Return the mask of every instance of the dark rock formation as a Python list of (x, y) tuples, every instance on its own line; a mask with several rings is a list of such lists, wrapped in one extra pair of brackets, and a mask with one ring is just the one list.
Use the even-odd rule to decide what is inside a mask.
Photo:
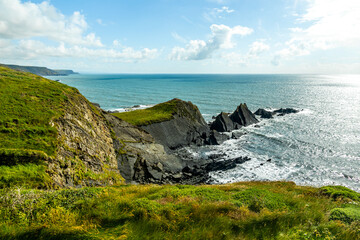
[(235, 131), (231, 133), (231, 138), (234, 139), (238, 139), (242, 136), (246, 134), (247, 133)]
[(255, 115), (259, 115), (261, 118), (265, 118), (270, 119), (268, 118), (273, 118), (274, 112), (268, 111), (264, 109), (260, 108), (255, 112), (254, 113)]
[(284, 108), (286, 109), (281, 108), (279, 109), (274, 111), (274, 113), (278, 113), (280, 117), (281, 116), (282, 116), (286, 114), (297, 113), (300, 111), (292, 108)]
[(273, 111), (268, 111), (264, 109), (260, 108), (253, 114), (258, 115), (260, 115), (261, 118), (273, 118), (274, 115), (281, 116), (285, 115), (286, 114), (297, 113), (300, 111), (292, 108), (284, 108), (286, 109), (281, 108)]
[(154, 138), (151, 135), (140, 128), (132, 125), (111, 115), (104, 112), (106, 118), (112, 127), (115, 134), (114, 147), (117, 154), (118, 168), (121, 174), (128, 183), (135, 182), (147, 183), (151, 182), (156, 183), (171, 183), (171, 182), (168, 176), (179, 173), (183, 169), (184, 165), (180, 158), (174, 155), (169, 154), (165, 151), (164, 146), (156, 142)]
[[(246, 126), (259, 122), (256, 118), (254, 114), (248, 109), (246, 103), (242, 104), (242, 102), (233, 113), (229, 116), (231, 120), (241, 126)], [(235, 125), (235, 129), (237, 128)]]
[(190, 102), (182, 101), (178, 99), (175, 99), (171, 101), (177, 101), (177, 109), (173, 115), (172, 119), (166, 121), (155, 123), (141, 127), (152, 136), (153, 136), (156, 141), (161, 144), (167, 149), (173, 150), (182, 147), (192, 145), (203, 145), (209, 136), (209, 128), (197, 107)]
[(221, 112), (218, 116), (216, 116), (214, 121), (210, 124), (210, 128), (211, 130), (215, 130), (219, 132), (226, 132), (234, 130), (234, 123), (230, 118), (228, 113)]
[(237, 164), (241, 164), (247, 161), (252, 160), (248, 157), (238, 157), (236, 158), (228, 159), (220, 161), (214, 161), (207, 164), (206, 164), (205, 168), (208, 172), (209, 171), (228, 170), (236, 167)]
[(227, 135), (219, 133), (218, 131), (214, 130), (213, 129), (210, 133), (210, 135), (207, 141), (206, 140), (206, 144), (213, 145), (219, 145), (223, 143), (224, 142), (230, 138)]

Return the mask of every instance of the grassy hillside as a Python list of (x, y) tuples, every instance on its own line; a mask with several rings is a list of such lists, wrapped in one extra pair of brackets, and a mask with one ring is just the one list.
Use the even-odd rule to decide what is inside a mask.
[(58, 143), (56, 128), (50, 125), (51, 120), (60, 117), (63, 113), (67, 95), (78, 93), (76, 89), (41, 77), (33, 74), (21, 72), (4, 67), (0, 67), (0, 156), (0, 188), (18, 185), (29, 187), (46, 187), (50, 184), (51, 180), (46, 172), (46, 167), (43, 161), (50, 156), (54, 156)]
[(0, 201), (0, 239), (7, 239), (285, 239), (360, 239), (359, 200), (360, 194), (342, 187), (327, 187), (323, 188), (301, 187), (289, 182), (248, 182), (214, 186), (125, 186), (51, 191), (27, 190), (1, 190)]
[[(57, 142), (56, 135), (56, 129), (49, 124), (52, 119), (57, 118), (63, 114), (65, 102), (67, 99), (67, 95), (78, 93), (76, 89), (57, 82), (48, 80), (33, 74), (20, 72), (3, 67), (0, 68), (0, 148), (1, 164), (6, 164), (4, 161), (10, 160), (10, 156), (14, 160), (21, 158), (17, 156), (36, 155), (40, 156), (53, 155), (55, 152)], [(14, 163), (8, 162), (7, 164), (12, 165)]]
[[(117, 170), (116, 160), (110, 161), (112, 147), (110, 132), (106, 136), (107, 124), (97, 109), (82, 96), (77, 89), (68, 86), (33, 74), (17, 71), (4, 67), (0, 67), (0, 188), (19, 186), (30, 188), (42, 188), (55, 187), (52, 180), (57, 179), (57, 184), (64, 184), (65, 174), (69, 176), (67, 181), (74, 181), (74, 184), (80, 184), (87, 180), (104, 182), (109, 181), (113, 183), (117, 180), (122, 179)], [(84, 158), (89, 162), (94, 165), (85, 165)], [(87, 146), (79, 149), (78, 144)], [(59, 128), (62, 132), (60, 136)]]

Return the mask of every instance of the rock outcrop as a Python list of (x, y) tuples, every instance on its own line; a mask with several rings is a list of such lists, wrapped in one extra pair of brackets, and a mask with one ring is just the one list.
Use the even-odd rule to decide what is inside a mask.
[(233, 130), (238, 129), (242, 127), (251, 125), (259, 122), (256, 118), (254, 114), (248, 109), (246, 103), (242, 104), (242, 102), (233, 113), (229, 115), (228, 113), (221, 112), (210, 125), (210, 129), (219, 132), (229, 132)]
[(246, 103), (242, 104), (242, 102), (233, 113), (229, 116), (232, 121), (236, 123), (240, 126), (246, 126), (260, 122), (256, 119), (256, 118), (254, 114), (248, 109)]
[(268, 118), (273, 118), (274, 115), (280, 116), (284, 116), (284, 115), (293, 113), (297, 113), (300, 111), (292, 108), (282, 108), (272, 111), (268, 111), (264, 109), (260, 108), (258, 110), (254, 112), (255, 115), (259, 115), (261, 118), (265, 118), (270, 119)]
[(151, 135), (159, 143), (163, 145), (167, 149), (174, 150), (186, 146), (193, 145), (203, 145), (206, 141), (209, 135), (209, 129), (207, 124), (203, 118), (198, 108), (190, 102), (186, 102), (178, 99), (174, 99), (169, 102), (176, 102), (174, 112), (171, 119), (162, 122), (158, 122), (140, 127)]
[[(250, 159), (245, 157), (227, 159), (223, 156), (212, 155), (207, 157), (195, 158), (190, 154), (182, 153), (183, 147), (191, 146), (218, 145), (231, 138), (239, 138), (244, 133), (234, 130), (259, 122), (249, 110), (245, 104), (240, 104), (232, 114), (220, 113), (210, 125), (206, 123), (197, 107), (191, 103), (176, 99), (157, 105), (141, 112), (126, 115), (134, 124), (121, 120), (121, 114), (103, 111), (99, 104), (91, 103), (75, 89), (57, 82), (48, 80), (35, 75), (16, 71), (0, 66), (0, 85), (8, 87), (11, 92), (11, 97), (2, 98), (4, 106), (11, 106), (15, 100), (25, 104), (16, 104), (17, 111), (4, 112), (1, 124), (1, 134), (7, 137), (7, 146), (1, 141), (0, 156), (0, 165), (33, 164), (46, 164), (46, 172), (52, 180), (52, 187), (75, 187), (101, 185), (109, 185), (125, 181), (129, 183), (175, 183), (196, 184), (208, 181), (210, 171), (225, 170), (232, 168)], [(273, 112), (279, 115), (297, 112), (293, 109), (280, 109)], [(28, 111), (27, 107), (31, 107), (35, 114), (29, 113), (20, 115), (16, 113)], [(149, 114), (139, 121), (142, 113)], [(19, 147), (19, 139), (25, 142)]]
[(300, 111), (292, 108), (284, 108), (286, 109), (281, 108), (279, 109), (274, 111), (274, 113), (276, 113), (280, 116), (282, 116), (286, 114), (297, 113)]
[(261, 108), (254, 112), (255, 115), (259, 115), (262, 118), (266, 118), (268, 119), (273, 118), (274, 112), (268, 111), (264, 109)]
[[(231, 118), (230, 118), (228, 113), (221, 112), (220, 114), (216, 116), (214, 121), (210, 124), (210, 128), (211, 130), (215, 130), (219, 132), (229, 132), (235, 129), (234, 123)], [(236, 125), (237, 127), (237, 124)]]
[(156, 183), (171, 183), (171, 175), (179, 174), (184, 166), (180, 158), (174, 155), (168, 154), (165, 150), (164, 146), (156, 142), (152, 136), (141, 128), (132, 125), (116, 117), (109, 114), (104, 115), (112, 127), (115, 135), (114, 146), (115, 150), (117, 153), (117, 165), (121, 175), (122, 175), (127, 182)]
[(56, 156), (49, 161), (48, 166), (48, 171), (53, 180), (55, 185), (63, 187), (94, 185), (107, 185), (122, 181), (122, 177), (118, 173), (116, 154), (113, 145), (112, 130), (101, 112), (97, 109), (79, 93), (68, 96), (68, 100), (65, 113), (60, 117), (50, 122), (57, 130), (59, 143)]

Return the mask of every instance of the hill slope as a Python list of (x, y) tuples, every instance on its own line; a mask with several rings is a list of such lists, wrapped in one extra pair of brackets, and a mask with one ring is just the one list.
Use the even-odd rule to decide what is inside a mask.
[[(42, 164), (44, 172), (43, 176), (49, 175), (52, 180), (45, 184), (43, 179), (39, 179), (36, 187), (47, 185), (68, 186), (89, 184), (93, 182), (108, 182), (121, 181), (121, 177), (118, 173), (116, 155), (112, 145), (113, 141), (110, 128), (100, 111), (81, 95), (76, 89), (54, 81), (49, 80), (33, 74), (16, 71), (5, 67), (0, 67), (0, 166), (7, 166), (24, 165), (21, 169), (14, 167), (13, 171), (19, 172), (3, 176), (0, 184), (11, 185), (17, 181), (15, 176), (28, 175), (27, 171), (34, 173), (30, 169), (37, 168)], [(3, 169), (4, 173), (12, 171)], [(35, 163), (37, 167), (30, 165)]]
[(71, 70), (55, 70), (44, 67), (30, 66), (11, 65), (5, 64), (0, 64), (0, 66), (7, 67), (16, 70), (31, 73), (38, 75), (45, 76), (58, 76), (62, 75), (77, 74)]

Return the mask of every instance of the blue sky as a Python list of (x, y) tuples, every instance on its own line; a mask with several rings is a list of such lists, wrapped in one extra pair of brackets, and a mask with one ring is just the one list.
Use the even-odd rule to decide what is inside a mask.
[(360, 73), (360, 0), (214, 0), (85, 0), (67, 1), (63, 0), (41, 1), (0, 0), (0, 63), (46, 66), (50, 68), (65, 68), (83, 72), (114, 73), (321, 73)]

